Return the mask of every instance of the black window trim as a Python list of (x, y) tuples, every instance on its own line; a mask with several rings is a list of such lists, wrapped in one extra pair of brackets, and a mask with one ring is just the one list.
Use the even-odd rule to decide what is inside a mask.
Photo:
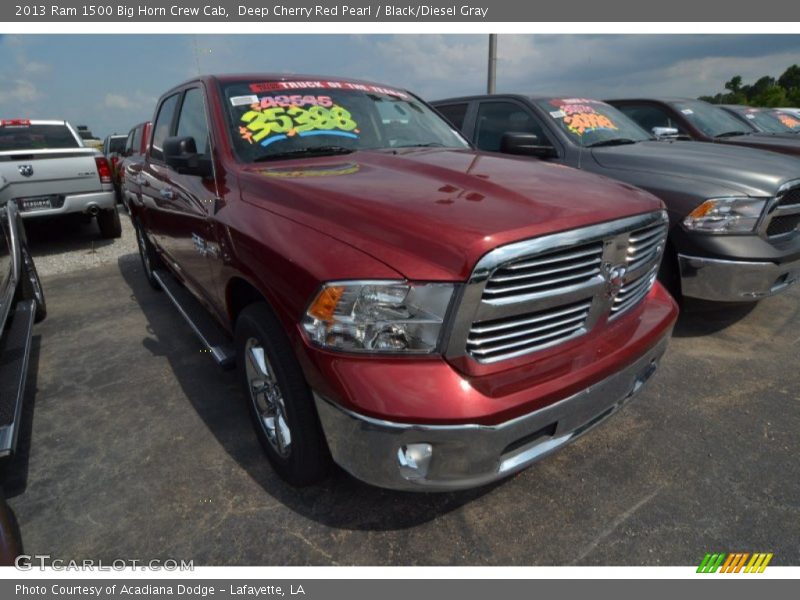
[(167, 167), (166, 162), (161, 158), (155, 157), (152, 152), (154, 136), (158, 123), (159, 116), (165, 102), (174, 97), (178, 97), (175, 112), (173, 113), (167, 137), (174, 135), (177, 125), (177, 121), (181, 106), (184, 89), (180, 89), (172, 91), (159, 102), (154, 118), (147, 146), (147, 157), (150, 162), (162, 166)]

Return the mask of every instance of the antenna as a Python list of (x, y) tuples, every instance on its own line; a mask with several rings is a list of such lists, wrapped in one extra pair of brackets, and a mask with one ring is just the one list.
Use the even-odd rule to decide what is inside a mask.
[(496, 74), (497, 52), (497, 34), (489, 34), (489, 41), (488, 64), (487, 93), (490, 94), (494, 94), (496, 85)]
[(197, 40), (197, 35), (194, 35), (192, 39), (193, 39), (194, 56), (197, 70), (197, 75), (200, 75), (201, 73), (200, 67), (199, 52)]

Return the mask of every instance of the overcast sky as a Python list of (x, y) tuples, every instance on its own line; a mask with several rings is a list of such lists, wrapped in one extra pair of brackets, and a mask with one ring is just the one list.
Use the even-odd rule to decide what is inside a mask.
[[(241, 35), (237, 36), (177, 35), (29, 35), (0, 37), (0, 117), (66, 118), (76, 125), (87, 124), (100, 138), (111, 132), (126, 133), (133, 124), (151, 118), (156, 98), (166, 89), (200, 72), (292, 72), (367, 79), (408, 88), (428, 99), (485, 91), (488, 35), (442, 35)], [(578, 96), (602, 97), (646, 93), (695, 96), (723, 91), (723, 83), (738, 73), (747, 83), (763, 75), (779, 76), (787, 66), (800, 62), (800, 35), (501, 35), (498, 44), (498, 91), (555, 93)]]

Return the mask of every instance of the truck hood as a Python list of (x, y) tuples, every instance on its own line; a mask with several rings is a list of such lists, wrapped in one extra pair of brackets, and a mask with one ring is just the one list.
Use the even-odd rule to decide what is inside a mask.
[(591, 151), (597, 163), (606, 168), (666, 174), (679, 178), (717, 184), (727, 192), (763, 197), (774, 196), (780, 186), (787, 181), (800, 178), (800, 161), (792, 157), (736, 146), (690, 141), (646, 141), (635, 144), (596, 148)]
[(240, 172), (242, 199), (314, 228), (358, 248), (395, 269), (409, 279), (432, 280), (466, 280), (479, 257), (498, 246), (515, 241), (659, 209), (663, 204), (650, 194), (632, 186), (562, 166), (494, 154), (484, 154), (466, 150), (416, 149), (392, 151), (363, 151), (344, 156), (248, 165)]
[(773, 135), (766, 133), (754, 133), (746, 135), (724, 138), (718, 141), (731, 145), (745, 146), (800, 156), (800, 135), (791, 133)]

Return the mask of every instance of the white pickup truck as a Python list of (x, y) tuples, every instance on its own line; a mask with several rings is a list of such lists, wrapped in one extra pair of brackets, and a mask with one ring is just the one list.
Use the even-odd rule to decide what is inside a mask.
[(24, 219), (62, 216), (77, 213), (96, 218), (102, 238), (114, 238), (121, 236), (121, 225), (116, 206), (111, 169), (107, 159), (97, 150), (85, 147), (78, 133), (68, 122), (60, 120), (15, 120), (0, 120), (0, 163), (5, 167), (3, 171), (11, 186), (11, 195)]

